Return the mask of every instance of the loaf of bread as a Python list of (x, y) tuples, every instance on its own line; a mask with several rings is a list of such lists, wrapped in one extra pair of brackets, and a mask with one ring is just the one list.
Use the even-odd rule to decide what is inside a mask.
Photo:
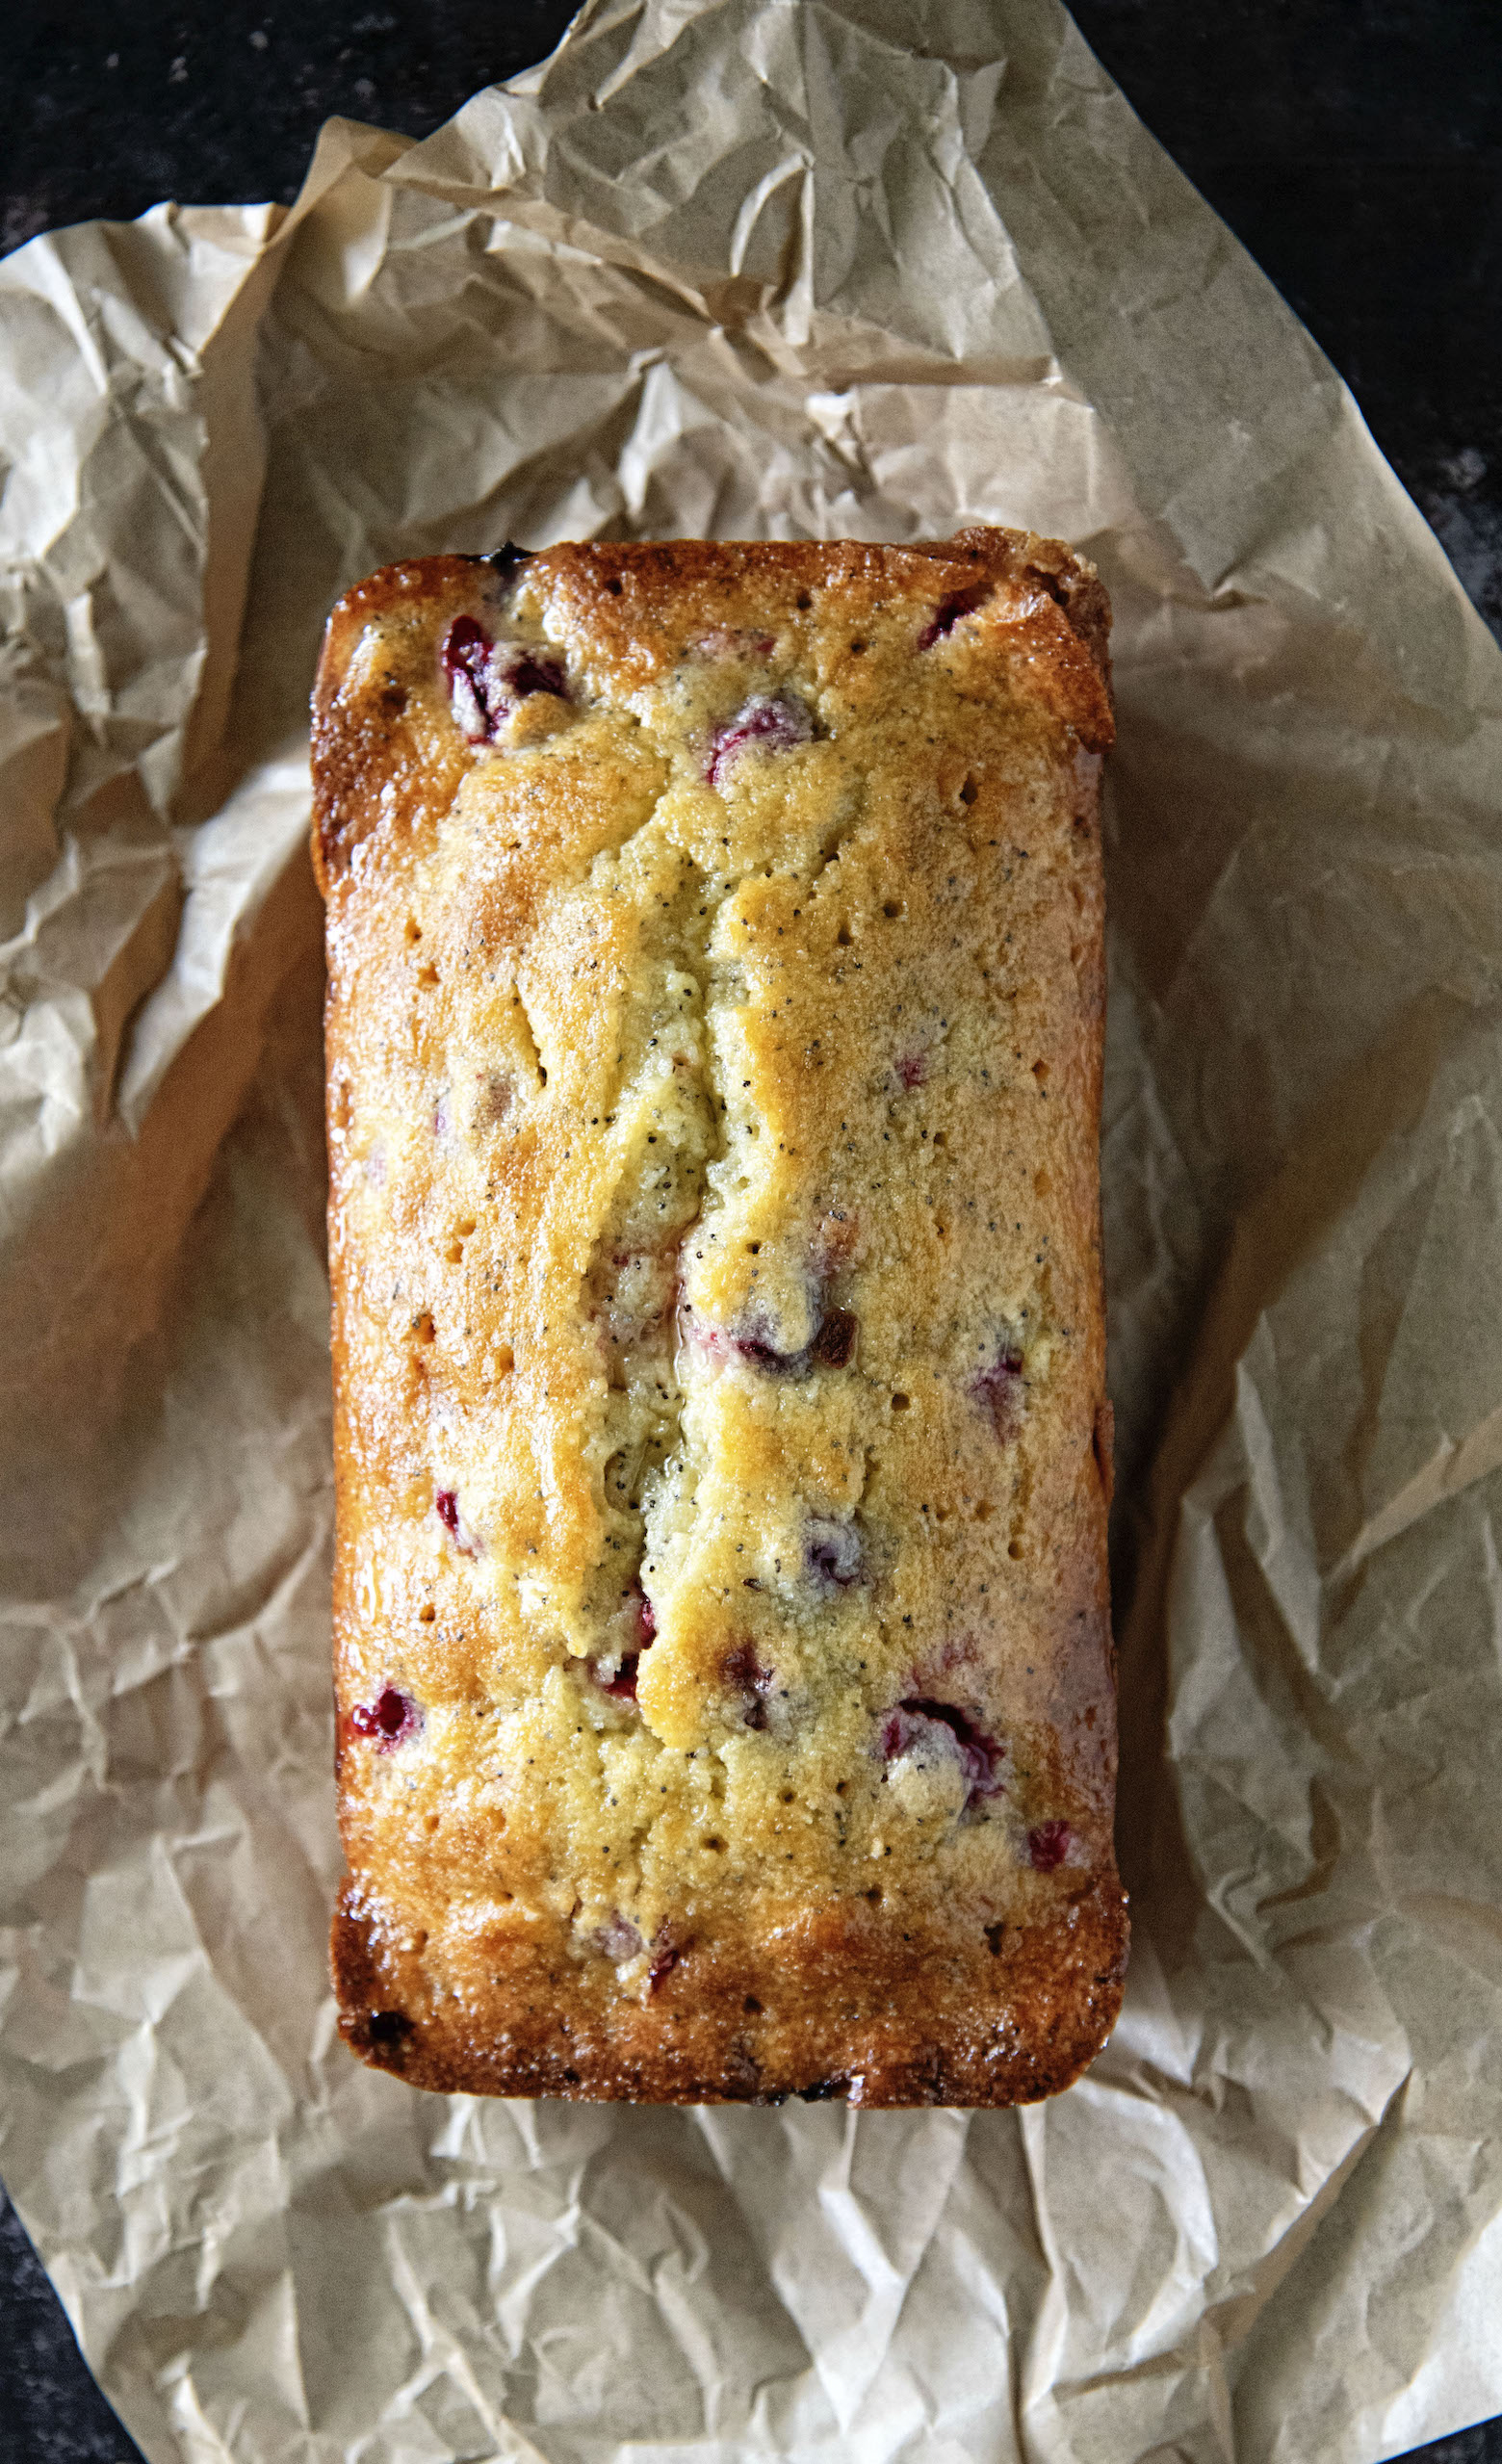
[(1110, 1440), (1104, 1376), (1098, 1155), (1103, 1003), (1098, 772), (1111, 735), (1103, 589), (1058, 542), (979, 529), (940, 544), (579, 545), (394, 565), (350, 592), (331, 614), (315, 698), (316, 865), (327, 906), (327, 1048), (338, 1517), (335, 1611), (339, 1795), (349, 1876), (332, 1936), (344, 2035), (368, 2061), (432, 2089), (675, 2101), (1008, 2104), (1063, 2088), (1101, 2047), (1118, 2008), (1127, 1928), (1112, 1850), (1116, 1712), (1105, 1555)]

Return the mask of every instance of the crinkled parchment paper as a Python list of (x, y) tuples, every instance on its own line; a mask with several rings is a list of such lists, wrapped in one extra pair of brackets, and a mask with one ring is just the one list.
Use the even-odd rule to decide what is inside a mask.
[[(1502, 2406), (1502, 1854), (1496, 1779), (1502, 1583), (1502, 661), (1319, 351), (1144, 132), (1051, 0), (599, 0), (552, 62), (420, 144), (334, 122), (297, 209), (173, 210), (37, 239), (0, 269), (5, 547), (0, 1203), (5, 1570), (0, 1686), (0, 2162), (107, 2390), (156, 2464), (781, 2458), (1362, 2464)], [(329, 1510), (317, 911), (306, 861), (305, 691), (327, 603), (372, 565), (443, 548), (672, 532), (920, 538), (988, 519), (1066, 534), (1100, 561), (1116, 602), (1121, 745), (1109, 779), (1112, 999), (1104, 1164), (1120, 1470), (1124, 1850), (1137, 1930), (1125, 2019), (1086, 2083), (1023, 2114), (574, 2109), (430, 2099), (358, 2067), (335, 2039), (324, 1938), (336, 1875), (326, 1618)]]

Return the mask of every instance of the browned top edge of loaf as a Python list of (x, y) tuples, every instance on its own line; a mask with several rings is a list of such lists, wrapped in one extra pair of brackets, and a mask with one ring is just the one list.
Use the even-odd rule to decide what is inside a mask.
[[(1059, 607), (1070, 629), (1033, 646), (1029, 682), (1032, 698), (1051, 706), (1088, 751), (1104, 753), (1114, 739), (1110, 689), (1109, 598), (1094, 568), (1061, 541), (1009, 529), (976, 527), (943, 541), (897, 546), (845, 542), (716, 542), (679, 540), (633, 545), (569, 543), (537, 552), (503, 551), (499, 562), (521, 557), (558, 581), (574, 581), (589, 589), (601, 649), (621, 658), (653, 630), (655, 605), (669, 598), (681, 609), (729, 577), (791, 576), (829, 588), (882, 573), (922, 584), (939, 598), (982, 581), (1030, 581)], [(377, 817), (372, 786), (394, 737), (394, 717), (374, 695), (353, 710), (340, 698), (350, 654), (368, 624), (435, 613), (471, 588), (487, 557), (442, 555), (387, 565), (346, 592), (328, 615), (312, 702), (313, 864), (325, 899)], [(457, 783), (434, 782), (444, 805)]]
[[(859, 1910), (820, 1910), (787, 1955), (799, 1965), (801, 2012), (796, 2044), (775, 2059), (738, 2057), (756, 2000), (723, 1946), (688, 1953), (648, 2008), (606, 2012), (583, 1997), (561, 1947), (539, 1941), (496, 1978), (496, 2029), (488, 2036), (433, 2002), (420, 1955), (404, 1954), (365, 1918), (357, 1885), (347, 1885), (332, 1925), (333, 1967), (345, 2039), (368, 2063), (433, 2090), (677, 2103), (844, 2099), (866, 2106), (999, 2106), (1040, 2100), (1068, 2087), (1101, 2050), (1119, 2012), (1128, 1938), (1125, 1897), (1113, 1869), (1097, 1872), (1049, 1925), (1010, 1929), (989, 1951), (1006, 1965), (1008, 2022), (999, 2026), (980, 1970), (936, 1975), (929, 1946), (916, 1943), (907, 1967), (889, 1966), (880, 1997), (854, 2028), (839, 2015), (841, 1977), (870, 1967)], [(1029, 647), (1028, 689), (1088, 751), (1105, 751), (1112, 739), (1107, 596), (1094, 570), (1062, 543), (1015, 531), (976, 528), (945, 541), (898, 547), (842, 542), (666, 542), (637, 546), (562, 545), (529, 558), (589, 592), (603, 650), (620, 659), (654, 630), (653, 602), (767, 571), (830, 587), (881, 573), (941, 597), (983, 579), (1031, 581), (1064, 614)], [(432, 622), (473, 592), (483, 558), (441, 556), (387, 566), (344, 595), (329, 617), (314, 695), (314, 866), (326, 898), (342, 884), (352, 852), (375, 823), (396, 733), (376, 690), (340, 697), (350, 653), (367, 626), (397, 616)], [(453, 776), (427, 782), (434, 814), (448, 807), (468, 755), (457, 753)], [(1102, 1403), (1095, 1446), (1109, 1493), (1111, 1415)], [(1098, 791), (1080, 819), (1098, 827)], [(1087, 1099), (1099, 1116), (1099, 1070)]]

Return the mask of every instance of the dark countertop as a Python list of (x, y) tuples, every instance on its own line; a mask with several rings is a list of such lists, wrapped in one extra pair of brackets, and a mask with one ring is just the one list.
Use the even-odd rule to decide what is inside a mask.
[[(1282, 291), (1351, 384), (1379, 443), (1436, 529), (1470, 596), (1502, 639), (1502, 24), (1493, 0), (1077, 0), (1075, 20), (1147, 122)], [(385, 7), (346, 0), (264, 8), (236, 1), (34, 0), (8, 24), (0, 81), (8, 143), (0, 176), (0, 246), (13, 247), (39, 230), (92, 217), (129, 218), (164, 196), (209, 202), (295, 196), (320, 122), (333, 112), (426, 136), (479, 87), (513, 74), (550, 50), (572, 13), (557, 0), (393, 0)], [(126, 2464), (138, 2454), (86, 2372), (45, 2276), (0, 2192), (0, 2464)], [(1502, 2420), (1418, 2451), (1426, 2464), (1502, 2464)]]

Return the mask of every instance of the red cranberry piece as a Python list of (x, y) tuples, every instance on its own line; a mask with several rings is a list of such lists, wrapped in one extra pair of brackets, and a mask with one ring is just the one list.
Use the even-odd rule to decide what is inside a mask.
[(647, 1989), (650, 1996), (683, 1958), (687, 1944), (674, 1942), (667, 1927), (663, 1926), (657, 1936), (648, 1971)]
[(1049, 1819), (1032, 1828), (1027, 1834), (1027, 1844), (1030, 1860), (1036, 1871), (1045, 1872), (1055, 1870), (1064, 1860), (1071, 1845), (1072, 1829), (1068, 1822), (1061, 1819)]
[(981, 583), (945, 598), (940, 605), (932, 618), (919, 636), (918, 647), (921, 651), (947, 636), (961, 620), (972, 612), (990, 593), (990, 583)]
[(606, 1690), (630, 1699), (635, 1699), (637, 1666), (640, 1656), (656, 1639), (658, 1628), (654, 1607), (638, 1581), (634, 1581), (623, 1595), (623, 1604), (634, 1616), (634, 1645), (621, 1659), (619, 1677), (606, 1682)]
[(884, 1725), (881, 1742), (883, 1756), (890, 1761), (912, 1750), (943, 1744), (945, 1751), (957, 1754), (967, 1785), (967, 1804), (972, 1798), (999, 1795), (1005, 1786), (998, 1774), (1006, 1747), (983, 1732), (970, 1717), (955, 1705), (929, 1699), (909, 1699), (889, 1714)]
[(422, 1715), (415, 1701), (398, 1689), (389, 1686), (382, 1689), (373, 1704), (355, 1704), (350, 1716), (356, 1734), (375, 1741), (378, 1751), (390, 1751), (416, 1733), (422, 1725)]
[(821, 1517), (811, 1520), (806, 1547), (806, 1562), (811, 1574), (838, 1587), (845, 1588), (855, 1581), (861, 1570), (863, 1553), (860, 1535), (852, 1524)]
[(446, 632), (439, 654), (455, 721), (470, 742), (494, 741), (500, 724), (518, 701), (539, 691), (564, 696), (566, 689), (562, 668), (557, 661), (524, 644), (497, 645), (474, 617), (464, 614), (453, 619)]
[(434, 1500), (435, 1511), (461, 1554), (474, 1557), (481, 1553), (481, 1543), (465, 1520), (456, 1492), (452, 1489), (437, 1491)]
[(848, 1364), (853, 1355), (858, 1328), (858, 1320), (853, 1312), (835, 1309), (825, 1315), (809, 1349), (812, 1362), (818, 1365), (839, 1368)]
[(779, 1375), (796, 1373), (806, 1357), (805, 1352), (782, 1353), (763, 1337), (735, 1337), (735, 1349), (754, 1366), (768, 1374)]
[(801, 702), (790, 694), (752, 697), (733, 720), (715, 731), (710, 740), (704, 772), (708, 785), (717, 789), (730, 766), (748, 746), (759, 742), (770, 751), (783, 751), (812, 740), (815, 732), (812, 715)]
[(512, 654), (505, 667), (505, 684), (511, 700), (520, 700), (536, 693), (546, 693), (565, 697), (565, 683), (562, 668), (557, 661), (523, 648)]
[(901, 1056), (896, 1065), (897, 1076), (904, 1089), (910, 1091), (924, 1085), (927, 1076), (927, 1057), (921, 1051)]
[(493, 645), (488, 635), (473, 616), (461, 615), (452, 620), (440, 647), (440, 661), (449, 689), (453, 715), (463, 734), (473, 742), (490, 739), (503, 707), (497, 688), (500, 680), (493, 673)]
[(848, 1364), (854, 1350), (859, 1322), (853, 1312), (836, 1310), (826, 1314), (810, 1343), (796, 1352), (782, 1352), (761, 1336), (734, 1337), (736, 1350), (754, 1366), (770, 1375), (803, 1378), (817, 1366), (842, 1367)]
[(616, 1699), (635, 1701), (637, 1698), (637, 1685), (640, 1651), (633, 1651), (622, 1655), (614, 1676), (598, 1679), (605, 1693)]
[(991, 1416), (997, 1439), (1004, 1443), (1015, 1438), (1022, 1414), (1024, 1387), (1023, 1351), (1015, 1341), (1008, 1339), (991, 1367), (980, 1371), (970, 1383), (970, 1392)]
[(768, 1724), (764, 1698), (775, 1684), (775, 1673), (762, 1665), (753, 1645), (746, 1639), (735, 1645), (723, 1664), (726, 1682), (741, 1699), (743, 1724), (755, 1731), (764, 1731)]

